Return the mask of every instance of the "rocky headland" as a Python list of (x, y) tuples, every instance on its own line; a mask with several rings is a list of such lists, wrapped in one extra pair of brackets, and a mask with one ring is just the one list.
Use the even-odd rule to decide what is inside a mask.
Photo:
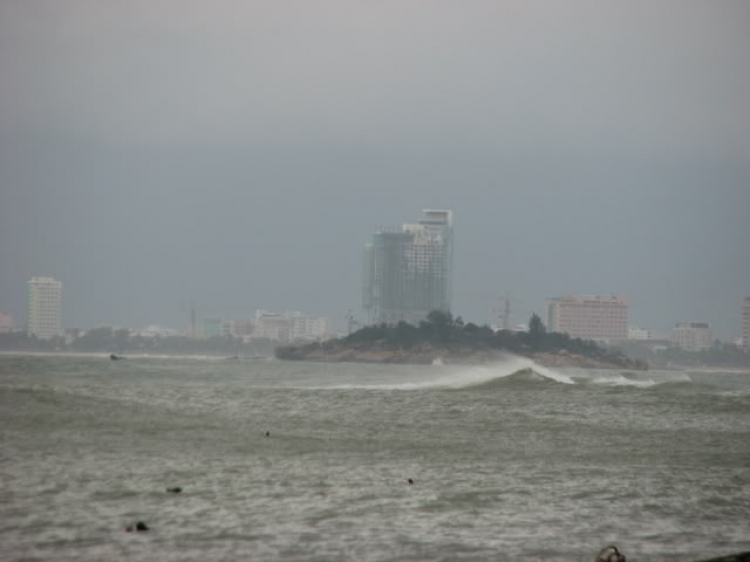
[(460, 319), (455, 320), (447, 313), (433, 312), (418, 327), (402, 322), (396, 325), (380, 324), (366, 327), (345, 337), (321, 342), (283, 346), (276, 349), (278, 359), (324, 362), (348, 362), (394, 364), (483, 364), (495, 362), (511, 355), (527, 357), (544, 366), (607, 369), (647, 369), (645, 362), (631, 359), (618, 350), (603, 347), (592, 341), (571, 338), (565, 334), (547, 333), (538, 317), (532, 317), (530, 332), (492, 331), (489, 327), (463, 323)]
[[(326, 345), (327, 341), (320, 344), (294, 345), (277, 348), (276, 356), (280, 359), (319, 362), (344, 362), (394, 364), (440, 364), (449, 365), (453, 364), (468, 365), (486, 364), (501, 360), (509, 354), (501, 351), (453, 350), (437, 348), (427, 345), (419, 348), (406, 350), (400, 349), (390, 349), (385, 346), (379, 346), (351, 348)], [(534, 352), (514, 355), (521, 355), (529, 358), (540, 365), (550, 367), (571, 367), (601, 369), (636, 369), (641, 370), (646, 367), (629, 360), (616, 360), (591, 357), (562, 350), (555, 352)]]

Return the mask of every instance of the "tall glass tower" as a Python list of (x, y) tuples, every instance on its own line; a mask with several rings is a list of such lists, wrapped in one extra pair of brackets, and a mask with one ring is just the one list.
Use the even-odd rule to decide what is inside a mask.
[(451, 307), (453, 218), (450, 210), (424, 210), (422, 218), (415, 224), (403, 224), (401, 231), (383, 231), (374, 233), (371, 244), (365, 245), (363, 305), (370, 322), (396, 323), (402, 321), (417, 323), (425, 318), (430, 311), (437, 310), (449, 312)]

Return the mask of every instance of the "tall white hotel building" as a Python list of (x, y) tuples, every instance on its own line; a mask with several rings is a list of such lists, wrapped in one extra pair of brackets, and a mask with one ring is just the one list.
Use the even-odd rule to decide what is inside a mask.
[(28, 307), (28, 333), (39, 338), (49, 338), (61, 335), (62, 331), (62, 283), (50, 277), (34, 277), (28, 283), (29, 292)]

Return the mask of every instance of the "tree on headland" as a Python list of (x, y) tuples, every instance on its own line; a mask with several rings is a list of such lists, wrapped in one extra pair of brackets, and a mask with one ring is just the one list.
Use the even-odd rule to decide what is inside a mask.
[(533, 339), (537, 339), (543, 337), (546, 333), (546, 328), (540, 317), (535, 313), (531, 317), (529, 323), (529, 334)]
[(429, 340), (430, 342), (444, 345), (449, 343), (454, 330), (454, 325), (453, 318), (450, 312), (438, 310), (434, 310), (429, 312), (425, 321), (420, 322), (420, 328), (430, 334)]

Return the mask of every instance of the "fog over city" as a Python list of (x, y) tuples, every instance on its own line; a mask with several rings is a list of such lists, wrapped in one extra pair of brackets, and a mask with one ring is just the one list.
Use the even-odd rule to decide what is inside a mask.
[(377, 229), (416, 221), (423, 208), (450, 209), (454, 214), (453, 313), (480, 323), (493, 322), (506, 292), (514, 296), (514, 323), (525, 322), (550, 297), (568, 294), (627, 295), (631, 324), (669, 335), (675, 321), (711, 321), (715, 336), (727, 340), (740, 336), (740, 304), (750, 289), (750, 2), (730, 1), (595, 2), (475, 1), (314, 2), (6, 0), (0, 4), (0, 310), (24, 322), (29, 278), (47, 275), (63, 281), (65, 327), (164, 325), (185, 330), (192, 302), (200, 317), (250, 317), (254, 309), (299, 310), (343, 324), (348, 310), (361, 314), (363, 246)]

